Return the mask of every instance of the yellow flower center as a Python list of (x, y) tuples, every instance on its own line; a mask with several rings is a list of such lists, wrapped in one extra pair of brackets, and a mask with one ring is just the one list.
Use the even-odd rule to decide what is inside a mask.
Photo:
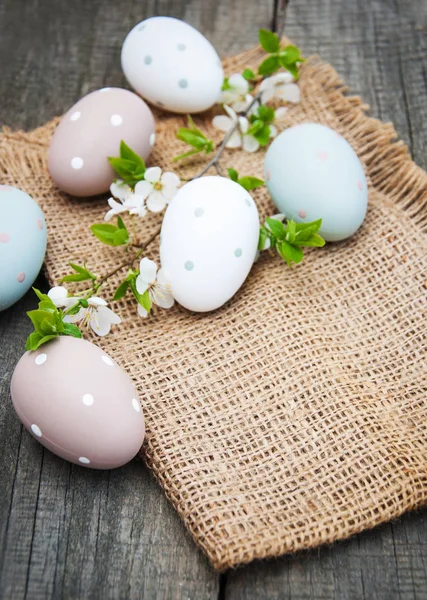
[(162, 189), (162, 183), (159, 181), (154, 184), (154, 190), (159, 191), (163, 190)]

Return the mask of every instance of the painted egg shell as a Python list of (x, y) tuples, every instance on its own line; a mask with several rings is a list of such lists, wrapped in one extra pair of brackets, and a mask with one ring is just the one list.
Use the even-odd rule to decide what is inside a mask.
[(0, 185), (0, 310), (4, 310), (13, 304), (23, 296), (31, 286), (38, 275), (44, 259), (47, 239), (45, 219), (41, 210), (34, 200), (26, 193), (16, 188), (5, 185)]
[(306, 222), (322, 218), (322, 226), (319, 233), (328, 241), (335, 241), (347, 238), (356, 232), (364, 220), (367, 208), (367, 183), (362, 165), (356, 153), (344, 138), (328, 127), (318, 124), (302, 124), (290, 128), (281, 133), (273, 142), (267, 152), (264, 165), (266, 184), (277, 208), (288, 217), (300, 222)]
[(155, 140), (155, 125), (153, 115), (144, 101), (132, 92), (118, 88), (105, 88), (89, 94), (77, 102), (62, 118), (52, 138), (48, 159), (48, 167), (52, 178), (61, 190), (75, 196), (89, 196), (99, 194), (108, 190), (111, 183), (117, 176), (108, 161), (108, 156), (119, 156), (120, 143), (121, 139), (145, 160), (149, 155)]
[(221, 306), (233, 296), (244, 282), (253, 264), (257, 249), (259, 233), (259, 218), (257, 208), (252, 198), (244, 188), (229, 179), (217, 176), (210, 176), (191, 181), (181, 188), (168, 207), (162, 224), (160, 249), (161, 263), (170, 282), (175, 299), (186, 308), (199, 312), (211, 311)]
[(141, 447), (145, 433), (144, 418), (136, 391), (129, 377), (111, 358), (95, 345), (81, 339), (64, 336), (57, 338), (34, 351), (25, 353), (16, 366), (11, 383), (11, 395), (16, 412), (24, 425), (40, 443), (57, 455), (74, 463), (98, 469), (108, 469), (121, 466), (133, 458)]
[(223, 72), (221, 62), (215, 50), (208, 40), (198, 31), (183, 21), (169, 17), (154, 17), (143, 21), (134, 27), (127, 36), (123, 45), (121, 57), (123, 71), (131, 86), (146, 99), (157, 106), (174, 112), (183, 113), (201, 112), (209, 108), (217, 101), (223, 82)]

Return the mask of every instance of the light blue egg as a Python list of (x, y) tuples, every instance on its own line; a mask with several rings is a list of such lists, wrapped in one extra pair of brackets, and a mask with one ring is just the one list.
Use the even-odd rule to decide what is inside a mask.
[(367, 183), (362, 165), (356, 153), (345, 139), (333, 130), (320, 124), (301, 124), (290, 128), (281, 133), (273, 142), (267, 151), (264, 166), (266, 184), (273, 200), (279, 211), (298, 222), (306, 222), (322, 218), (322, 226), (319, 233), (328, 241), (335, 241), (344, 239), (355, 233), (361, 225), (365, 217), (367, 208)]
[(32, 285), (38, 274), (42, 265), (46, 249), (47, 236), (45, 219), (41, 210), (34, 200), (26, 193), (16, 188), (0, 184), (0, 311), (6, 309), (20, 299)]

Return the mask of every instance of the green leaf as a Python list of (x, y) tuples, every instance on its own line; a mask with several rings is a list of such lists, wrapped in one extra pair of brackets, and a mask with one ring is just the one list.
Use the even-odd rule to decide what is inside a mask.
[(263, 127), (255, 133), (253, 135), (257, 140), (260, 144), (262, 146), (264, 146), (268, 144), (270, 139), (270, 135), (271, 131), (269, 126), (267, 125), (263, 125)]
[(296, 233), (296, 225), (295, 221), (292, 219), (288, 221), (285, 229), (286, 239), (288, 242), (293, 243), (295, 239)]
[(47, 294), (44, 294), (37, 289), (33, 287), (32, 289), (39, 299), (41, 301), (48, 301), (52, 303), (53, 305), (53, 303)]
[(42, 336), (35, 332), (34, 332), (27, 338), (26, 345), (26, 350), (33, 350), (31, 351), (37, 350), (40, 346), (49, 341), (58, 337), (58, 334), (52, 335)]
[(125, 224), (120, 216), (118, 216), (117, 219), (117, 224), (118, 228), (123, 230), (128, 231)]
[(277, 250), (282, 258), (286, 261), (289, 266), (291, 266), (292, 262), (297, 263), (301, 262), (303, 258), (303, 252), (301, 249), (286, 241), (282, 241), (276, 245)]
[(258, 245), (258, 250), (262, 251), (263, 249), (264, 251), (264, 246), (266, 241), (269, 237), (269, 233), (265, 227), (261, 226), (260, 229)]
[(232, 181), (237, 182), (238, 180), (238, 173), (235, 169), (231, 168), (228, 168), (228, 173), (229, 177)]
[(311, 235), (309, 239), (300, 242), (296, 241), (294, 243), (300, 246), (311, 247), (323, 247), (325, 244), (325, 240), (318, 234), (316, 233)]
[(205, 149), (203, 148), (199, 149), (194, 149), (179, 155), (173, 158), (173, 162), (175, 162), (177, 161), (188, 157), (199, 153), (203, 151)]
[(224, 78), (223, 83), (221, 89), (222, 91), (226, 91), (232, 89), (232, 87), (229, 83), (229, 79), (228, 78)]
[(140, 169), (144, 174), (146, 169), (144, 160), (136, 153), (122, 140), (120, 144), (120, 157), (134, 163), (134, 165)]
[(257, 113), (259, 117), (264, 123), (268, 124), (273, 122), (275, 117), (275, 112), (273, 108), (272, 107), (268, 107), (264, 105), (260, 105), (258, 108)]
[(114, 157), (108, 157), (109, 162), (120, 178), (125, 179), (133, 174), (135, 169), (135, 163), (132, 161), (126, 159)]
[(251, 123), (252, 123), (247, 132), (247, 134), (256, 136), (254, 135), (256, 134), (263, 129), (265, 125), (263, 121), (253, 116), (251, 119)]
[(258, 69), (258, 73), (263, 76), (267, 76), (272, 74), (278, 70), (279, 66), (279, 61), (278, 57), (274, 56), (270, 56), (261, 63)]
[(93, 234), (103, 243), (107, 245), (113, 246), (117, 246), (124, 245), (129, 241), (129, 235), (127, 229), (122, 229), (116, 226), (109, 224), (99, 223), (101, 224), (95, 224), (90, 227)]
[(278, 51), (280, 47), (280, 43), (277, 35), (269, 30), (263, 29), (259, 29), (259, 42), (262, 48), (267, 52), (271, 54)]
[(238, 178), (238, 183), (248, 191), (255, 189), (264, 185), (264, 181), (255, 177), (247, 176), (245, 176), (239, 179)]
[(293, 45), (287, 45), (280, 53), (280, 58), (284, 58), (287, 62), (291, 64), (295, 64), (297, 62), (301, 62), (304, 60), (301, 56), (301, 53), (299, 48)]
[(77, 338), (82, 338), (82, 334), (79, 328), (75, 325), (71, 323), (64, 323), (64, 330), (63, 334), (69, 336), (71, 336)]
[(177, 139), (182, 141), (199, 150), (203, 149), (206, 143), (206, 138), (202, 133), (202, 135), (194, 133), (191, 129), (184, 128), (180, 128), (176, 135)]
[(282, 58), (279, 58), (280, 63), (282, 67), (283, 67), (291, 73), (295, 80), (297, 80), (299, 76), (299, 69), (297, 65), (295, 64), (288, 64), (285, 59), (284, 61)]
[(88, 273), (88, 275), (76, 273), (74, 274), (66, 275), (61, 279), (61, 283), (68, 282), (80, 282), (90, 280), (92, 280), (92, 278)]
[(206, 137), (204, 133), (199, 129), (196, 126), (191, 116), (192, 115), (187, 115), (187, 118), (189, 126), (191, 131), (203, 138), (206, 139)]
[(147, 289), (141, 297), (140, 303), (147, 312), (148, 313), (149, 313), (152, 307), (152, 302)]
[(244, 78), (249, 81), (252, 80), (256, 79), (256, 75), (255, 74), (251, 69), (247, 68), (245, 68), (242, 74), (243, 78)]
[(124, 280), (117, 288), (114, 294), (113, 299), (115, 301), (117, 301), (121, 299), (125, 296), (130, 284), (129, 280)]
[(284, 240), (285, 238), (285, 227), (282, 222), (276, 219), (271, 218), (267, 218), (266, 221), (268, 227), (276, 239), (280, 240)]

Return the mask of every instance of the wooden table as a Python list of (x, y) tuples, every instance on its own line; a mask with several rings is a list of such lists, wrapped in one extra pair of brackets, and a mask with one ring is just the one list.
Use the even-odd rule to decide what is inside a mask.
[[(30, 293), (0, 318), (0, 597), (7, 599), (85, 598), (118, 599), (130, 598), (191, 599), (370, 599), (427, 599), (427, 512), (405, 515), (401, 519), (333, 546), (256, 564), (219, 576), (189, 538), (181, 522), (142, 463), (136, 461), (113, 472), (90, 471), (69, 464), (44, 450), (22, 429), (10, 403), (9, 384), (13, 368), (22, 353), (31, 324), (24, 313), (35, 305)], [(284, 31), (309, 55), (316, 52), (334, 65), (352, 89), (371, 105), (373, 115), (393, 122), (419, 165), (427, 168), (427, 2), (423, 0), (293, 0), (287, 8), (278, 0), (148, 0), (0, 0), (0, 123), (16, 128), (33, 128), (65, 110), (87, 92), (108, 85), (125, 85), (120, 66), (120, 46), (130, 27), (147, 16), (162, 14), (184, 19), (202, 31), (224, 56), (254, 46), (259, 27)], [(42, 278), (37, 285), (47, 289)]]

